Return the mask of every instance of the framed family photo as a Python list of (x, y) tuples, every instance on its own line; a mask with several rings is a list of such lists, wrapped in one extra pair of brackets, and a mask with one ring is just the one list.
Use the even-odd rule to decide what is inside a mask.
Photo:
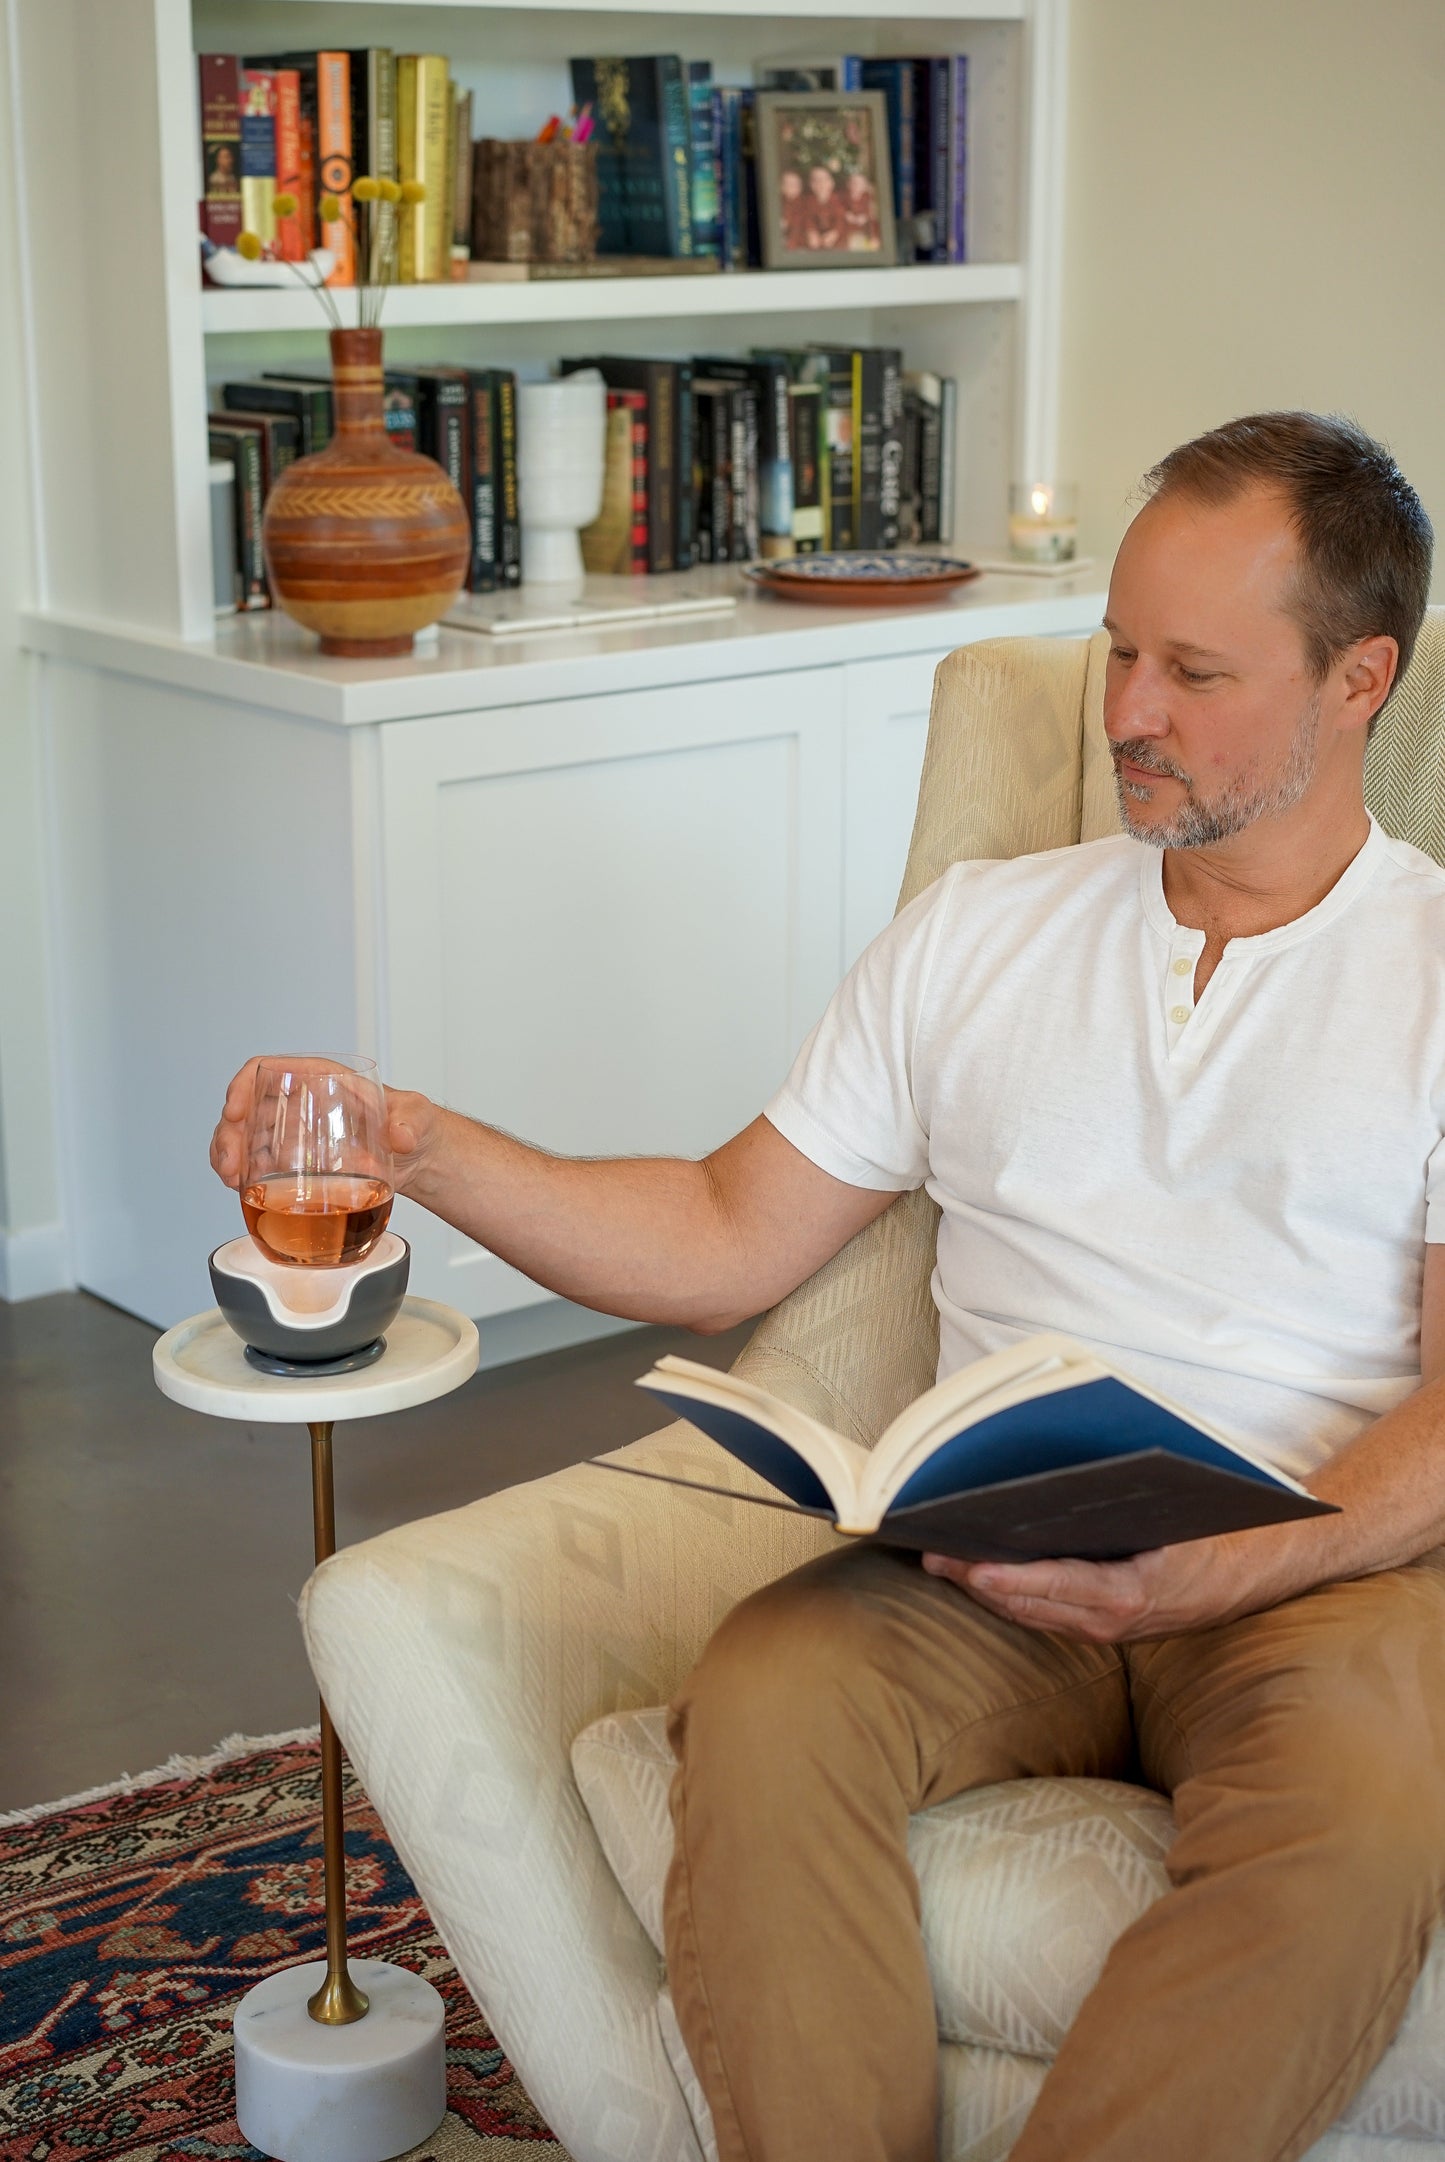
[(885, 95), (880, 91), (766, 91), (758, 93), (756, 109), (759, 223), (764, 267), (771, 269), (894, 265), (897, 258)]

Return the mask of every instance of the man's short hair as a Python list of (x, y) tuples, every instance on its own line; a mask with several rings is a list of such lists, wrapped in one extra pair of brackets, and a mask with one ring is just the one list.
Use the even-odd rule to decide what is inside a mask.
[(1432, 525), (1415, 491), (1388, 450), (1347, 417), (1282, 410), (1239, 417), (1174, 449), (1145, 475), (1140, 489), (1146, 500), (1177, 494), (1210, 504), (1227, 502), (1252, 486), (1273, 487), (1286, 498), (1298, 541), (1298, 567), (1288, 607), (1303, 634), (1307, 663), (1318, 682), (1347, 648), (1371, 636), (1390, 635), (1398, 645), (1399, 659), (1391, 696), (1411, 658), (1428, 602), (1434, 539)]

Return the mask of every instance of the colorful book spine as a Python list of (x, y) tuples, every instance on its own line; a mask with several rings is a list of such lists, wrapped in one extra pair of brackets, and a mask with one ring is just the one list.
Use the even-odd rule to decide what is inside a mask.
[(719, 159), (711, 63), (704, 61), (687, 62), (687, 75), (691, 140), (691, 212), (694, 256), (719, 257), (722, 245)]
[(747, 379), (754, 385), (757, 401), (757, 444), (756, 461), (758, 553), (767, 558), (792, 553), (792, 512), (793, 478), (789, 407), (789, 371), (786, 359), (779, 352), (755, 352), (746, 362), (710, 358), (697, 364), (709, 375), (724, 379)]
[(335, 255), (334, 267), (326, 282), (332, 286), (350, 286), (356, 284), (356, 261), (351, 215), (351, 188), (354, 171), (351, 121), (350, 55), (344, 51), (317, 53), (317, 144), (320, 193), (334, 197), (345, 214), (336, 220), (320, 220), (321, 245)]
[(274, 196), (276, 189), (276, 79), (272, 70), (242, 68), (240, 78), (241, 118), (241, 202), (243, 229), (255, 235), (269, 253), (275, 250)]
[(691, 152), (692, 128), (688, 83), (679, 56), (669, 55), (658, 58), (660, 102), (663, 117), (665, 185), (670, 256), (691, 257), (694, 252), (692, 216)]
[(903, 532), (903, 392), (902, 353), (896, 349), (884, 348), (880, 355), (881, 430), (879, 495), (880, 503), (880, 549), (887, 550), (900, 546)]
[(274, 72), (276, 184), (277, 192), (293, 195), (298, 205), (296, 212), (274, 216), (275, 252), (280, 260), (298, 262), (305, 259), (302, 216), (301, 131), (300, 74), (295, 69), (279, 68)]
[(691, 119), (688, 85), (681, 60), (676, 54), (625, 58), (608, 56), (574, 58), (570, 63), (574, 103), (591, 104), (597, 116), (600, 252), (691, 258), (693, 251), (691, 184)]
[(241, 67), (234, 55), (202, 54), (198, 56), (202, 143), (203, 185), (201, 224), (202, 233), (218, 247), (233, 247), (242, 227), (241, 160)]
[(408, 372), (388, 369), (383, 377), (383, 418), (389, 442), (398, 449), (415, 451), (418, 446), (418, 415), (420, 403), (420, 385), (415, 375)]
[(819, 355), (826, 371), (822, 379), (824, 452), (823, 475), (823, 500), (825, 515), (825, 546), (832, 550), (848, 550), (857, 546), (855, 515), (855, 354), (848, 350)]
[(741, 91), (733, 86), (721, 86), (713, 92), (714, 129), (719, 148), (720, 225), (722, 267), (727, 271), (746, 266), (746, 239), (743, 183), (741, 169)]
[[(367, 51), (368, 148), (368, 171), (374, 178), (397, 180), (396, 68), (394, 54), (388, 49), (371, 49)], [(379, 201), (373, 208), (377, 263), (381, 282), (395, 283), (397, 278), (396, 247), (397, 206)]]
[(437, 55), (398, 55), (397, 60), (397, 123), (399, 180), (420, 182), (425, 191), (424, 200), (400, 210), (399, 278), (402, 283), (442, 282), (449, 277), (451, 218), (447, 156), (452, 97), (447, 59)]

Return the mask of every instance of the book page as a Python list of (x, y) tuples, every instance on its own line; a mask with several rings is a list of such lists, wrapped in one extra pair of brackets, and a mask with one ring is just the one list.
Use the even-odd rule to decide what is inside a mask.
[[(667, 1354), (637, 1383), (648, 1390), (710, 1406), (757, 1426), (763, 1434), (785, 1445), (816, 1477), (836, 1516), (851, 1523), (858, 1512), (860, 1482), (871, 1454), (804, 1412), (741, 1377)], [(775, 1484), (781, 1483), (760, 1461), (751, 1465)]]

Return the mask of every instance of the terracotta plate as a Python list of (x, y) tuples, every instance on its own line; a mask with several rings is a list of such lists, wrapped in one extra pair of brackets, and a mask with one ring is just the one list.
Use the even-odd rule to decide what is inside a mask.
[(746, 566), (743, 574), (751, 583), (785, 598), (829, 604), (877, 604), (927, 597), (982, 575), (978, 568), (965, 560), (902, 550), (874, 554), (858, 551), (823, 553), (771, 560)]

